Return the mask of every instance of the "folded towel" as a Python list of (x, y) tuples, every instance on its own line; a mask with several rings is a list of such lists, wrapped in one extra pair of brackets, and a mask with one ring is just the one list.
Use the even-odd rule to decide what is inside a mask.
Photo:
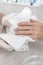
[(30, 42), (36, 41), (31, 38), (27, 36), (15, 35), (14, 30), (17, 26), (18, 23), (22, 21), (26, 21), (24, 22), (31, 20), (29, 19), (33, 19), (37, 20), (36, 16), (34, 15), (33, 17), (31, 10), (27, 7), (25, 7), (22, 12), (15, 16), (14, 17), (14, 13), (12, 13), (3, 17), (2, 22), (3, 25), (9, 26), (8, 28), (7, 26), (6, 32), (8, 33), (4, 34), (0, 34), (0, 38), (6, 41), (13, 49), (17, 51), (21, 49), (23, 51), (24, 50), (28, 50), (28, 46), (27, 43)]
[(18, 51), (23, 45), (24, 44), (26, 44), (30, 41), (28, 40), (34, 41), (32, 39), (25, 36), (24, 37), (22, 36), (17, 36), (13, 34), (0, 34), (0, 38), (6, 41), (8, 46), (9, 44), (13, 49)]

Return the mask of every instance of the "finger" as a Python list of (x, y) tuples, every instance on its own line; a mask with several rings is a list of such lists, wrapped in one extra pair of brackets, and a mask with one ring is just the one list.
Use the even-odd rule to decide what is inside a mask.
[(32, 31), (16, 31), (15, 34), (18, 35), (31, 35), (32, 33)]
[(31, 26), (35, 25), (31, 22), (22, 22), (17, 24), (20, 26)]
[(23, 31), (28, 30), (26, 31), (30, 30), (35, 31), (39, 31), (39, 28), (38, 28), (34, 26), (20, 26), (17, 28), (13, 30), (16, 31)]
[(14, 34), (19, 35), (23, 35), (31, 37), (33, 39), (38, 39), (38, 34), (36, 33), (32, 33), (32, 31), (26, 32), (28, 31), (23, 32), (25, 31), (19, 31)]
[(30, 19), (30, 22), (35, 23), (37, 23), (39, 21)]
[(26, 26), (21, 26), (17, 28), (16, 27), (15, 31), (21, 31), (19, 30), (23, 31), (21, 30), (25, 31), (23, 30), (28, 30), (32, 29), (32, 27)]

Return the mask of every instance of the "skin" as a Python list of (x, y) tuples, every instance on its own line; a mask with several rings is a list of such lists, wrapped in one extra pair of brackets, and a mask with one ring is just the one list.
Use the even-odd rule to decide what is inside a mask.
[(0, 24), (3, 24), (1, 23), (2, 19), (2, 17), (5, 15), (2, 13), (0, 13)]
[(36, 39), (34, 40), (38, 39), (42, 41), (43, 41), (43, 23), (41, 23), (35, 20), (30, 20), (30, 22), (24, 22), (18, 23), (18, 28), (17, 28), (14, 30), (16, 35), (24, 35), (29, 36), (34, 39)]

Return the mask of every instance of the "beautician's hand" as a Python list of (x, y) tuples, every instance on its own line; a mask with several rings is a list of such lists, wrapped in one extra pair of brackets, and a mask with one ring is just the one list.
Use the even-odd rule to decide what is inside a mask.
[(39, 23), (38, 21), (34, 20), (30, 20), (30, 22), (22, 22), (18, 24), (18, 28), (15, 29), (15, 34), (18, 35), (24, 35), (29, 36), (34, 39), (38, 39), (43, 40), (43, 23)]

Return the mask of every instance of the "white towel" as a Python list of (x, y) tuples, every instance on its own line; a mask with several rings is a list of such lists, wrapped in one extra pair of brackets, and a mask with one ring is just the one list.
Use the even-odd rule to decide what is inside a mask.
[[(0, 38), (4, 40), (8, 43), (8, 45), (12, 46), (13, 49), (18, 51), (25, 43), (26, 45), (28, 41), (29, 43), (30, 39), (32, 42), (32, 39), (25, 36), (24, 37), (22, 36), (17, 36), (13, 34), (0, 34)], [(22, 49), (23, 49), (23, 48), (22, 47)]]
[(31, 20), (29, 19), (33, 19), (37, 20), (36, 16), (33, 16), (31, 10), (27, 7), (25, 7), (21, 13), (20, 13), (16, 16), (14, 16), (14, 13), (9, 14), (11, 15), (4, 16), (2, 20), (2, 24), (8, 26), (9, 25), (11, 27), (7, 27), (6, 31), (7, 29), (7, 33), (5, 34), (0, 34), (0, 38), (6, 41), (12, 48), (13, 49), (17, 51), (23, 50), (21, 51), (25, 50), (28, 50), (28, 46), (27, 43), (30, 42), (36, 41), (31, 38), (27, 36), (22, 36), (16, 35), (14, 34), (14, 30), (17, 26), (18, 23), (22, 21), (26, 21), (24, 22)]

